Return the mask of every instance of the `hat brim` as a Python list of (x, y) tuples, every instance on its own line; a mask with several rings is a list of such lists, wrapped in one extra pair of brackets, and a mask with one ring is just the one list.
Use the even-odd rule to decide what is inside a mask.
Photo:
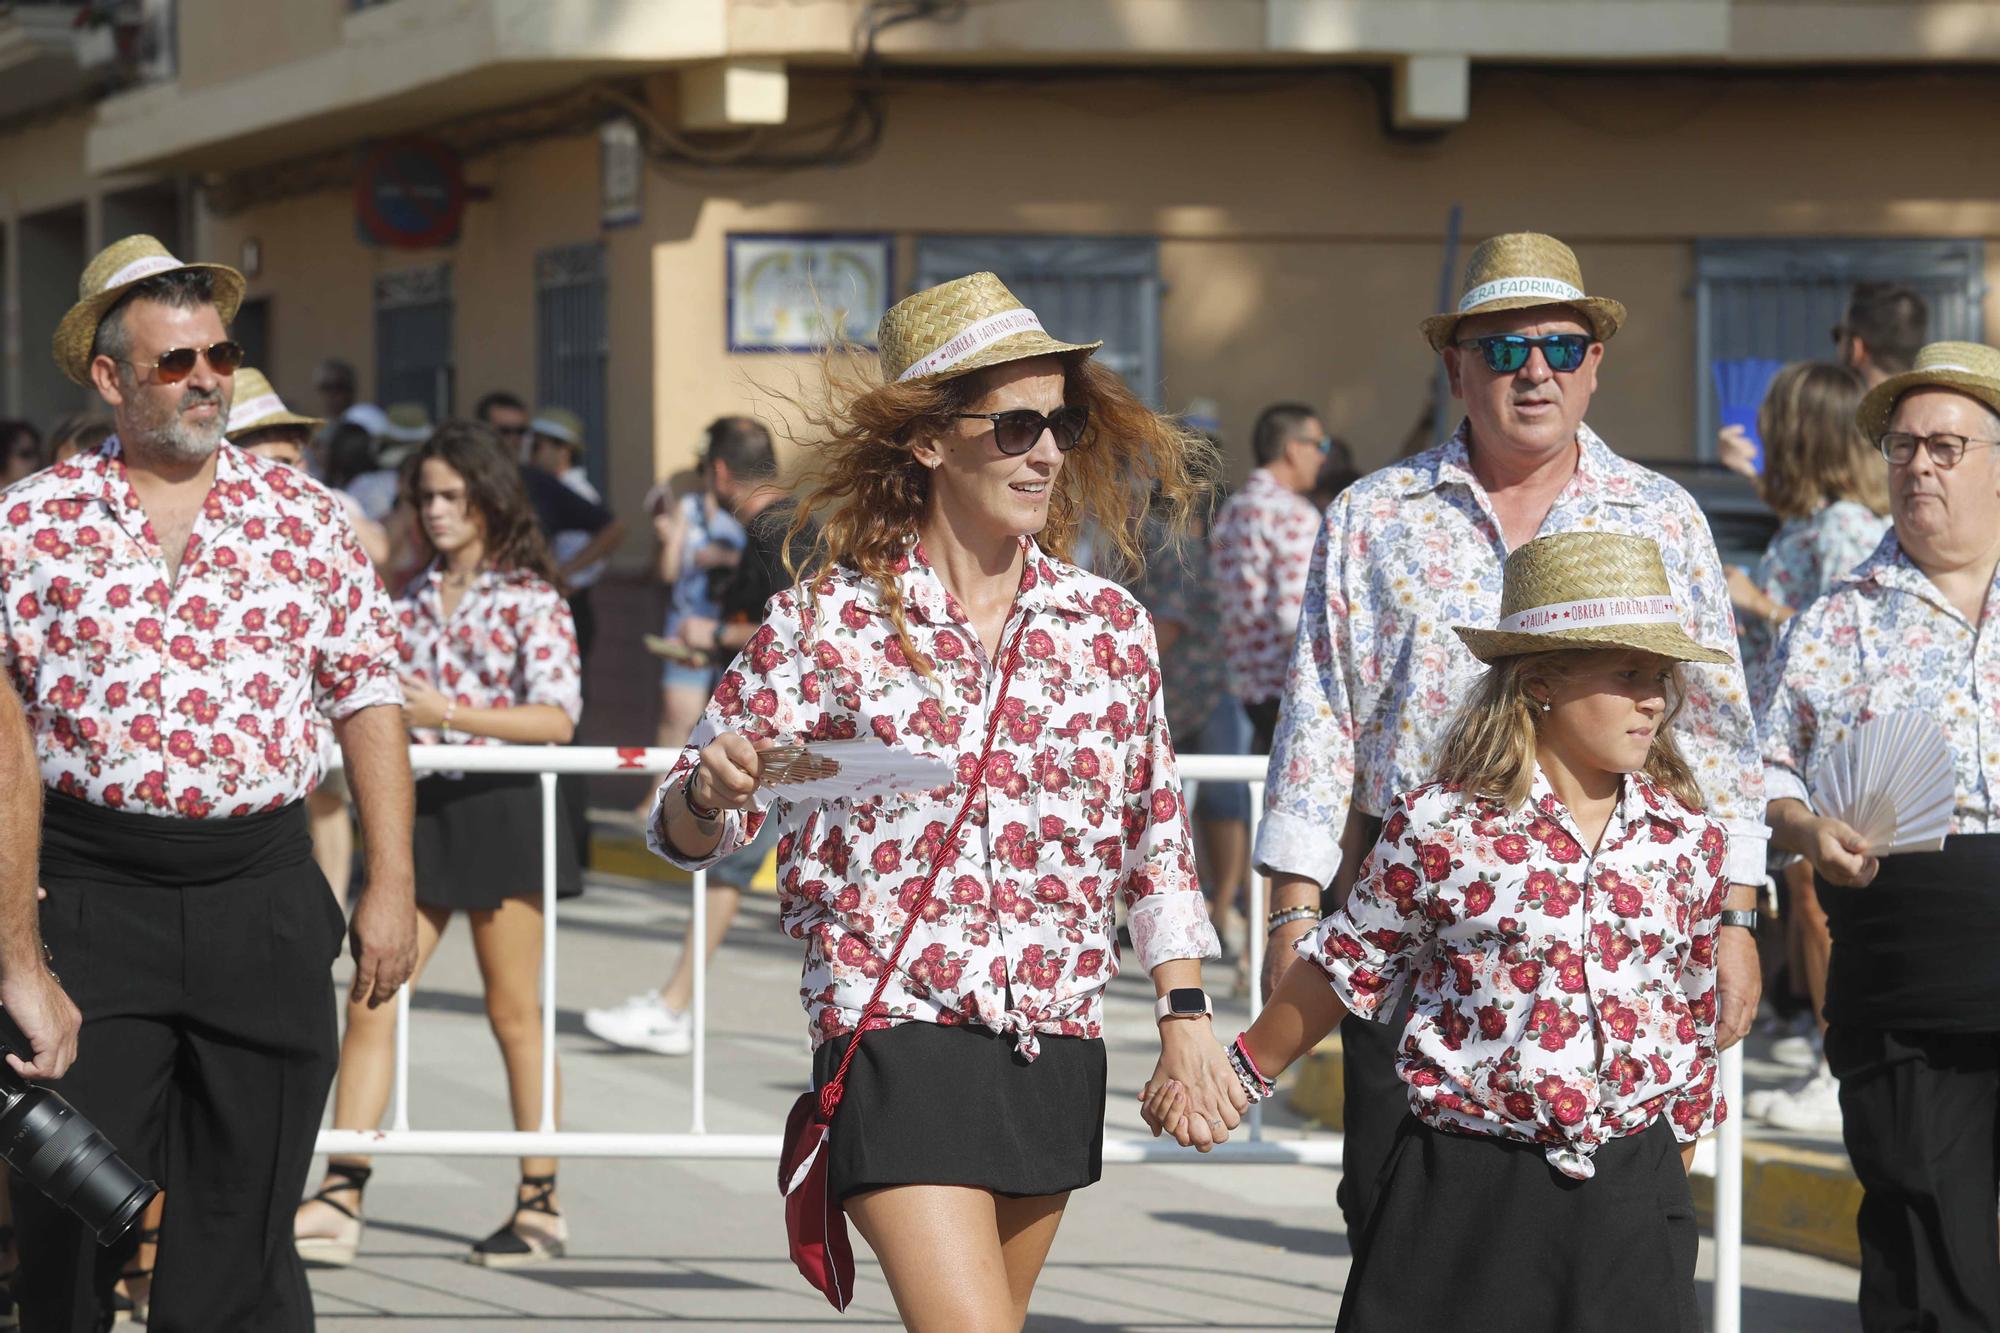
[(160, 271), (98, 292), (72, 306), (59, 323), (51, 342), (54, 360), (72, 382), (90, 388), (91, 349), (103, 317), (132, 287), (166, 273), (197, 269), (212, 272), (216, 286), (214, 305), (224, 325), (233, 320), (241, 305), (247, 282), (239, 271), (222, 264), (195, 262)]
[(1576, 309), (1584, 313), (1598, 342), (1607, 342), (1618, 332), (1627, 317), (1626, 307), (1611, 298), (1585, 297), (1568, 301), (1551, 301), (1539, 296), (1516, 296), (1497, 299), (1474, 307), (1463, 312), (1438, 314), (1423, 320), (1421, 326), (1424, 335), (1434, 350), (1441, 351), (1452, 345), (1456, 328), (1463, 320), (1486, 314), (1541, 307), (1564, 307)]
[(1905, 394), (1920, 388), (1942, 388), (1966, 394), (2000, 415), (2000, 386), (1995, 381), (1964, 372), (1944, 369), (1916, 369), (1888, 377), (1867, 392), (1857, 410), (1855, 422), (1871, 446), (1886, 429), (1898, 400)]
[(302, 426), (317, 430), (326, 424), (324, 419), (300, 415), (288, 411), (271, 414), (226, 432), (225, 438), (234, 443), (241, 437), (263, 430), (283, 426)]
[(1720, 665), (1736, 661), (1734, 654), (1701, 646), (1677, 625), (1637, 624), (1531, 633), (1512, 632), (1459, 626), (1452, 628), (1478, 660), (1488, 663), (1519, 655), (1570, 650), (1642, 651), (1676, 661)]
[(904, 383), (934, 383), (956, 378), (989, 367), (1044, 356), (1073, 356), (1080, 360), (1088, 357), (1104, 346), (1101, 340), (1083, 344), (1073, 344), (1061, 342), (1038, 330), (1028, 329), (999, 340), (964, 360), (927, 375), (913, 376)]

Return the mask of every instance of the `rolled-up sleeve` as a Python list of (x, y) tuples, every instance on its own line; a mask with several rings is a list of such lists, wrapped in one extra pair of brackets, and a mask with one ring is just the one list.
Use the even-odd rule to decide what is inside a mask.
[[(1728, 664), (1691, 666), (1685, 673), (1688, 697), (1674, 726), (1713, 815), (1723, 824), (1728, 836), (1726, 875), (1734, 883), (1760, 883), (1764, 878), (1769, 829), (1764, 820), (1765, 793), (1758, 733), (1742, 662), (1733, 656)], [(1677, 564), (1686, 584), (1690, 634), (1702, 645), (1735, 651), (1734, 622), (1723, 566), (1706, 519), (1684, 491), (1677, 497), (1683, 549), (1669, 563), (1670, 570)]]
[(758, 787), (749, 810), (722, 810), (722, 836), (714, 849), (704, 856), (690, 857), (675, 847), (667, 837), (663, 817), (666, 798), (699, 762), (701, 750), (723, 732), (736, 732), (752, 742), (797, 741), (808, 734), (819, 707), (806, 699), (803, 675), (803, 629), (798, 603), (799, 591), (795, 589), (771, 598), (761, 625), (723, 675), (681, 755), (656, 792), (647, 830), (648, 847), (658, 856), (689, 871), (705, 869), (755, 839), (773, 801), (767, 788)]
[(1790, 620), (1783, 629), (1772, 667), (1773, 682), (1759, 726), (1762, 742), (1762, 769), (1767, 802), (1790, 798), (1812, 805), (1806, 774), (1817, 736), (1817, 718), (1806, 690), (1791, 662), (1793, 644), (1800, 642), (1799, 629), (1816, 613), (1809, 611)]
[(1268, 764), (1264, 815), (1259, 831), (1254, 859), (1262, 873), (1303, 875), (1325, 886), (1331, 883), (1341, 863), (1340, 838), (1353, 794), (1355, 775), (1354, 719), (1345, 671), (1353, 653), (1343, 585), (1351, 492), (1336, 498), (1321, 526), (1310, 565), (1278, 726)]
[(1296, 953), (1320, 968), (1350, 1012), (1369, 1021), (1391, 1022), (1402, 985), (1415, 959), (1429, 939), (1432, 930), (1425, 908), (1435, 891), (1419, 865), (1416, 830), (1403, 797), (1392, 802), (1384, 829), (1400, 830), (1396, 837), (1383, 836), (1370, 852), (1345, 903), (1323, 919), (1318, 927), (1295, 944)]
[(404, 699), (398, 676), (399, 641), (397, 617), (385, 588), (361, 545), (343, 508), (329, 504), (334, 550), (325, 594), (328, 617), (326, 634), (315, 650), (312, 685), (315, 705), (326, 718), (339, 721), (374, 706), (402, 706)]
[[(1167, 724), (1158, 669), (1150, 671), (1150, 691), (1145, 706), (1146, 725), (1129, 752), (1124, 773), (1123, 806), (1125, 837), (1119, 891), (1128, 911), (1128, 923), (1135, 951), (1145, 971), (1172, 960), (1219, 957), (1220, 943), (1199, 888), (1186, 807)], [(1157, 662), (1158, 654), (1150, 618), (1140, 623), (1146, 662)]]
[(580, 720), (582, 707), (580, 661), (572, 613), (566, 602), (551, 588), (533, 609), (522, 628), (521, 660), (525, 686), (524, 702), (561, 708), (573, 725)]

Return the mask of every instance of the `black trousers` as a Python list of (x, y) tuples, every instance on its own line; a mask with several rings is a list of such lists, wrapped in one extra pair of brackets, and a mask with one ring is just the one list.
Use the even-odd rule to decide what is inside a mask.
[[(228, 820), (192, 821), (115, 812), (50, 794), (44, 832), (41, 925), (59, 975), (84, 1016), (78, 1061), (57, 1087), (137, 1167), (167, 1190), (148, 1327), (155, 1333), (287, 1333), (314, 1327), (310, 1292), (290, 1235), (337, 1057), (335, 1004), (330, 975), (345, 923), (311, 855), (304, 806)], [(12, 1192), (22, 1258), (15, 1289), (27, 1333), (82, 1333), (108, 1323), (109, 1292), (130, 1241), (114, 1254), (16, 1175)]]
[(1996, 1226), (1996, 1194), (2000, 1194), (2000, 1034), (1898, 1031), (1833, 1024), (1826, 1035), (1825, 1053), (1840, 1086), (1844, 1141), (1864, 1193), (1857, 1224), (1861, 1261), (1860, 1314), (1866, 1333), (1957, 1333), (1961, 1330), (2000, 1330), (2000, 1226)]
[(1274, 743), (1276, 729), (1280, 718), (1281, 699), (1273, 698), (1244, 703), (1243, 707), (1252, 727), (1252, 754), (1268, 755)]
[(1699, 1333), (1702, 1327), (1695, 1286), (1698, 1234), (1694, 1205), (1675, 1137), (1664, 1118), (1635, 1135), (1605, 1143), (1593, 1156), (1595, 1176), (1582, 1182), (1555, 1171), (1537, 1144), (1435, 1131), (1406, 1114), (1393, 1145), (1367, 1253), (1357, 1256), (1344, 1293), (1337, 1328), (1343, 1333), (1420, 1333), (1464, 1329), (1488, 1333)]

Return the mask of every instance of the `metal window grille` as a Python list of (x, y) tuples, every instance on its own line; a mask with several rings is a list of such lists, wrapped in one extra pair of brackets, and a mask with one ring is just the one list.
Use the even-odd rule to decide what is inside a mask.
[(454, 311), (449, 263), (439, 264), (377, 275), (374, 288), (377, 399), (384, 407), (409, 401), (423, 404), (436, 422), (452, 416), (455, 380), (452, 350)]
[(1976, 240), (1717, 240), (1696, 243), (1697, 383), (1696, 456), (1714, 458), (1719, 417), (1716, 386), (1710, 367), (1716, 362), (1750, 357), (1784, 361), (1830, 358), (1836, 353), (1829, 332), (1845, 315), (1850, 288), (1859, 281), (1900, 281), (1922, 294), (1931, 308), (1928, 340), (1983, 340), (1983, 244)]
[(536, 310), (537, 405), (562, 407), (577, 414), (585, 426), (584, 467), (601, 492), (607, 480), (606, 420), (608, 345), (604, 246), (596, 242), (548, 248), (538, 253), (535, 266)]
[(984, 269), (996, 273), (1024, 304), (1035, 310), (1052, 336), (1071, 341), (1105, 340), (1097, 360), (1121, 374), (1137, 394), (1157, 407), (1161, 396), (1160, 282), (1157, 241), (1150, 237), (1110, 238), (1022, 236), (921, 238), (917, 244), (916, 285), (918, 289)]

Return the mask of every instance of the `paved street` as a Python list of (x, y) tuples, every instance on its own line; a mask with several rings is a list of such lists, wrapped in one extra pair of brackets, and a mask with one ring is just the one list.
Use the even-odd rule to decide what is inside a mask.
[[(368, 1194), (369, 1228), (354, 1268), (313, 1273), (322, 1328), (338, 1333), (543, 1329), (882, 1329), (896, 1326), (886, 1287), (863, 1253), (860, 1296), (846, 1317), (836, 1315), (791, 1272), (769, 1163), (579, 1160), (564, 1166), (561, 1190), (573, 1233), (569, 1259), (520, 1272), (489, 1272), (461, 1262), (467, 1245), (502, 1222), (515, 1168), (510, 1160), (383, 1158)], [(1210, 1165), (1191, 1158), (1188, 1165), (1108, 1167), (1103, 1183), (1076, 1196), (1038, 1290), (1031, 1330), (1329, 1329), (1349, 1263), (1328, 1169)], [(688, 891), (599, 876), (585, 897), (563, 909), (558, 995), (568, 1129), (686, 1130), (691, 1112), (688, 1062), (609, 1051), (581, 1030), (580, 1011), (658, 983), (688, 913)], [(708, 1117), (710, 1131), (775, 1133), (808, 1067), (796, 993), (798, 946), (775, 930), (773, 900), (753, 896), (715, 970)], [(413, 1123), (422, 1128), (507, 1129), (499, 1059), (484, 1025), (477, 974), (463, 925), (445, 941), (413, 1013)], [(1747, 1251), (1745, 1329), (1763, 1333), (1823, 1333), (1852, 1327), (1853, 1270), (1777, 1250)], [(1150, 986), (1128, 976), (1112, 992), (1111, 1132), (1143, 1132), (1130, 1101), (1151, 1067)], [(1306, 1132), (1282, 1109), (1269, 1122), (1278, 1136)], [(1713, 1256), (1703, 1247), (1704, 1301)], [(1224, 1021), (1241, 1024), (1239, 1002)]]

